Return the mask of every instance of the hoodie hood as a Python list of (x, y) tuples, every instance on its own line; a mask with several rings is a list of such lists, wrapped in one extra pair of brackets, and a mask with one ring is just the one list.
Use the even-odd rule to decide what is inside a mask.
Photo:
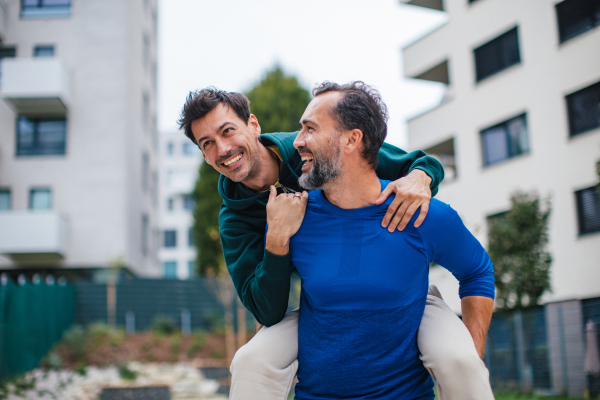
[[(279, 150), (282, 159), (279, 177), (279, 182), (286, 186), (296, 190), (301, 190), (298, 186), (298, 178), (301, 173), (301, 160), (299, 154), (293, 146), (293, 142), (299, 131), (290, 133), (278, 133), (262, 134), (259, 139), (265, 147), (276, 145)], [(235, 182), (223, 175), (219, 178), (218, 190), (226, 207), (239, 210), (245, 209), (256, 203), (260, 204), (264, 207), (268, 203), (269, 191), (261, 192), (257, 192), (247, 187), (241, 183)]]

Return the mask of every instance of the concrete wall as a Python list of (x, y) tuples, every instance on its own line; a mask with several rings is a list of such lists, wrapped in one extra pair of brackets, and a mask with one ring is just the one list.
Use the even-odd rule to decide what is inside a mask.
[[(70, 234), (65, 258), (60, 265), (67, 267), (103, 266), (119, 257), (135, 272), (144, 275), (157, 275), (158, 266), (152, 251), (142, 255), (141, 215), (148, 215), (151, 227), (157, 227), (155, 206), (152, 200), (152, 191), (158, 189), (150, 183), (144, 192), (142, 181), (142, 159), (144, 152), (149, 155), (150, 171), (155, 171), (155, 75), (154, 71), (156, 39), (152, 18), (156, 13), (156, 1), (89, 0), (72, 2), (71, 15), (65, 18), (19, 19), (20, 0), (8, 0), (5, 5), (7, 16), (5, 45), (16, 45), (18, 58), (31, 58), (35, 45), (55, 45), (55, 56), (63, 61), (69, 74), (71, 89), (71, 100), (67, 115), (67, 155), (15, 157), (15, 123), (17, 115), (4, 101), (0, 101), (0, 186), (11, 188), (14, 210), (26, 209), (29, 189), (35, 186), (47, 186), (52, 188), (54, 208), (67, 216)], [(150, 65), (143, 65), (143, 34), (150, 38)], [(143, 122), (142, 93), (148, 93), (150, 108), (148, 121)], [(0, 257), (0, 267), (15, 267), (8, 259)]]

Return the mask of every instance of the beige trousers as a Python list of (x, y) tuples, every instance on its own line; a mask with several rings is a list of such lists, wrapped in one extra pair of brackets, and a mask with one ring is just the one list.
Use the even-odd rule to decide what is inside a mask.
[[(434, 285), (430, 285), (425, 309), (418, 332), (418, 345), (423, 363), (435, 380), (438, 400), (493, 400), (488, 371), (483, 362), (479, 357), (470, 333), (462, 322), (443, 301), (440, 293)], [(232, 384), (230, 394), (231, 400), (286, 400), (297, 372), (298, 336), (297, 332), (298, 318), (298, 309), (287, 313), (281, 322), (270, 327), (263, 327), (252, 340), (238, 350), (231, 364)]]

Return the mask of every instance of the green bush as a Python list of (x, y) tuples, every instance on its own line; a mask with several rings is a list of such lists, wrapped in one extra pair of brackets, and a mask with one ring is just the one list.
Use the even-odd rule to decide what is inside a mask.
[(128, 368), (127, 364), (122, 364), (118, 366), (118, 368), (119, 376), (124, 380), (128, 380), (132, 381), (136, 379), (137, 377), (137, 373)]
[(182, 335), (179, 333), (173, 335), (170, 340), (170, 348), (172, 353), (174, 357), (177, 357), (179, 353), (182, 340)]
[(87, 344), (87, 338), (85, 330), (81, 326), (77, 325), (74, 325), (66, 331), (63, 335), (62, 341), (65, 343), (71, 356), (78, 359), (84, 358)]
[(152, 326), (152, 331), (158, 334), (163, 335), (170, 335), (176, 331), (176, 326), (173, 320), (169, 316), (159, 315), (154, 319)]
[(197, 352), (204, 348), (207, 343), (208, 339), (206, 332), (202, 330), (195, 330), (192, 334), (192, 338), (191, 343), (188, 349), (188, 356), (191, 357)]
[(110, 327), (105, 323), (97, 322), (99, 323), (93, 323), (88, 325), (87, 328), (87, 332), (90, 337), (96, 339), (108, 336), (110, 331)]

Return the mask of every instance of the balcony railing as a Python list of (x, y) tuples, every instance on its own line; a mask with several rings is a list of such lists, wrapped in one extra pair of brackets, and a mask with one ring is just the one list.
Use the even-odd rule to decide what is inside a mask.
[(64, 258), (66, 252), (67, 238), (67, 225), (64, 216), (55, 211), (29, 211), (12, 210), (0, 212), (0, 253), (9, 256), (14, 262), (19, 263), (35, 264), (56, 261)]
[(68, 108), (70, 97), (69, 77), (62, 61), (57, 58), (6, 58), (2, 60), (2, 81), (0, 89), (0, 95), (18, 114), (65, 114)]

